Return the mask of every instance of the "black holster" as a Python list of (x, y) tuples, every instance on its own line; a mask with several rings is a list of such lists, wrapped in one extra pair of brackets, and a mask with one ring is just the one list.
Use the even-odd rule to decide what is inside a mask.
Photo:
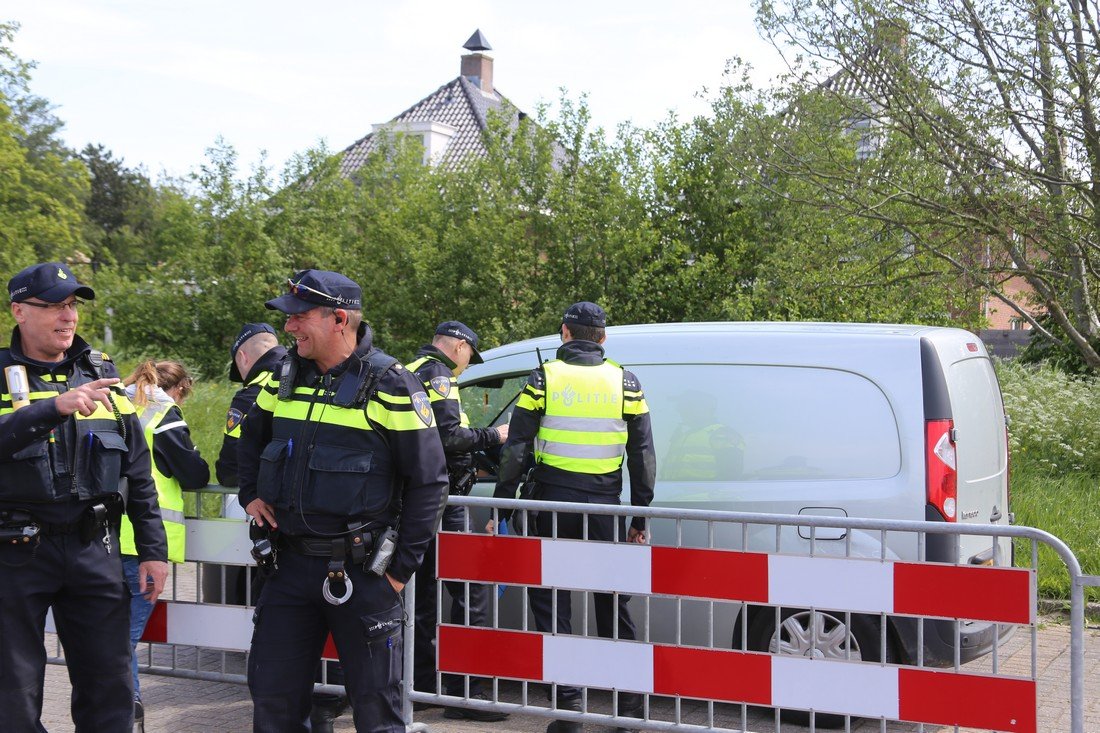
[(108, 508), (105, 502), (100, 502), (88, 507), (81, 516), (78, 529), (79, 538), (82, 543), (87, 543), (100, 536), (108, 528)]
[(271, 532), (264, 528), (259, 527), (254, 520), (249, 523), (249, 537), (253, 544), (250, 554), (256, 563), (259, 574), (265, 578), (270, 577), (277, 569), (277, 555)]
[(470, 493), (477, 479), (477, 468), (471, 465), (470, 467), (458, 468), (453, 469), (448, 466), (449, 492), (452, 495), (465, 496)]

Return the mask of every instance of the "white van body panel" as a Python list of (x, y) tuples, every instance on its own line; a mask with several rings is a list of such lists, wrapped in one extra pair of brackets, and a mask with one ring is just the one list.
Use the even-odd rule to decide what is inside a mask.
[[(926, 376), (922, 367), (922, 341), (934, 351), (945, 381), (935, 388), (946, 392), (958, 436), (959, 521), (1008, 524), (1007, 453), (1003, 404), (988, 354), (979, 339), (965, 330), (907, 325), (801, 323), (689, 323), (609, 327), (605, 347), (608, 357), (638, 375), (650, 407), (659, 471), (653, 506), (918, 521), (927, 519), (925, 444)], [(561, 338), (552, 336), (518, 342), (484, 352), (485, 364), (470, 366), (460, 377), (464, 405), (475, 427), (496, 415), (476, 417), (480, 384), (506, 376), (515, 395), (539, 359), (553, 359)], [(811, 551), (807, 529), (749, 526), (693, 526), (687, 522), (680, 528), (682, 544), (752, 550), (806, 555)], [(890, 532), (883, 548), (880, 533), (815, 531), (813, 553), (918, 561), (921, 550), (915, 536)], [(635, 613), (648, 613), (654, 638), (668, 638), (660, 619), (675, 611), (673, 601), (652, 598), (644, 610), (635, 605)], [(964, 562), (990, 548), (989, 539), (974, 538), (953, 545), (947, 561)], [(676, 540), (673, 522), (654, 525), (654, 544), (671, 544)], [(998, 543), (997, 564), (1008, 565), (1011, 555), (1007, 539)], [(491, 495), (493, 484), (482, 480), (474, 493)], [(623, 502), (629, 503), (628, 475), (624, 472)], [(508, 422), (510, 406), (494, 422)], [(685, 603), (680, 613), (691, 615), (690, 606), (703, 604)]]

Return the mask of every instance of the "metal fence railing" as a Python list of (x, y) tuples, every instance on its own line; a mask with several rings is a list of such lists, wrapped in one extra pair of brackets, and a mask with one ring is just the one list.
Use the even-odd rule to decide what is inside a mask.
[[(412, 702), (424, 702), (647, 730), (777, 730), (788, 718), (814, 729), (838, 725), (849, 731), (859, 719), (877, 720), (880, 731), (932, 731), (944, 726), (1004, 731), (1037, 731), (1036, 700), (1042, 694), (1037, 667), (1036, 576), (1039, 547), (1045, 544), (1062, 558), (1072, 581), (1069, 697), (1071, 733), (1084, 733), (1084, 587), (1100, 585), (1100, 577), (1083, 575), (1074, 554), (1057, 538), (1033, 528), (739, 513), (657, 507), (646, 508), (451, 497), (450, 503), (468, 508), (467, 532), (441, 532), (437, 545), (438, 595), (437, 690), (461, 691), (452, 695), (412, 690), (414, 646), (411, 628), (405, 643), (406, 719), (412, 721)], [(138, 666), (151, 673), (243, 684), (252, 624), (252, 564), (244, 519), (209, 516), (188, 519), (188, 562), (174, 567), (170, 583), (147, 628)], [(490, 586), (487, 627), (447, 622), (444, 580), (460, 584), (466, 595), (474, 584)], [(611, 542), (583, 541), (591, 517), (644, 517), (650, 537), (648, 545), (628, 543), (620, 519)], [(606, 639), (597, 636), (597, 599), (613, 608), (625, 597), (636, 627), (633, 640), (616, 612)], [(543, 618), (557, 619), (566, 595), (572, 600), (571, 631), (535, 623), (534, 606), (550, 604)], [(517, 512), (508, 534), (485, 535), (482, 528), (504, 508)], [(560, 705), (560, 691), (579, 688), (579, 710)], [(534, 522), (532, 513), (541, 511), (545, 537), (516, 530)], [(560, 528), (579, 515), (582, 540), (566, 538)], [(405, 606), (411, 624), (416, 605), (411, 583)], [(322, 689), (337, 690), (322, 672)], [(486, 701), (470, 694), (481, 683)], [(58, 646), (49, 661), (64, 663)], [(955, 562), (933, 562), (946, 552)], [(336, 660), (331, 642), (324, 657)], [(1020, 563), (1012, 568), (1013, 544)], [(410, 731), (427, 729), (410, 721)]]

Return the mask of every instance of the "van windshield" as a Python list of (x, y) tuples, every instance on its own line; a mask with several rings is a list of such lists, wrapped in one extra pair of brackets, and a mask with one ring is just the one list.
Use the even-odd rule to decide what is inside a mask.
[(462, 406), (468, 417), (471, 427), (479, 428), (507, 424), (510, 419), (513, 406), (527, 380), (529, 371), (522, 374), (488, 380), (475, 384), (462, 386), (460, 391)]

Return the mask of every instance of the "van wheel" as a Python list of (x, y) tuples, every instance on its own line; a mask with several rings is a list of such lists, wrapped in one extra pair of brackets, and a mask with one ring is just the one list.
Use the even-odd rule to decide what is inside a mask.
[[(825, 611), (812, 612), (807, 609), (781, 609), (779, 633), (776, 633), (775, 612), (773, 608), (760, 608), (750, 623), (747, 639), (750, 650), (827, 659), (847, 659), (855, 660), (876, 661), (881, 659), (878, 619), (851, 613), (851, 631), (845, 627), (845, 613)], [(845, 715), (816, 713), (813, 725), (820, 728), (843, 728)], [(781, 716), (784, 722), (806, 726), (810, 725), (810, 712), (784, 709)], [(893, 656), (892, 645), (888, 639), (886, 662), (890, 662)]]

